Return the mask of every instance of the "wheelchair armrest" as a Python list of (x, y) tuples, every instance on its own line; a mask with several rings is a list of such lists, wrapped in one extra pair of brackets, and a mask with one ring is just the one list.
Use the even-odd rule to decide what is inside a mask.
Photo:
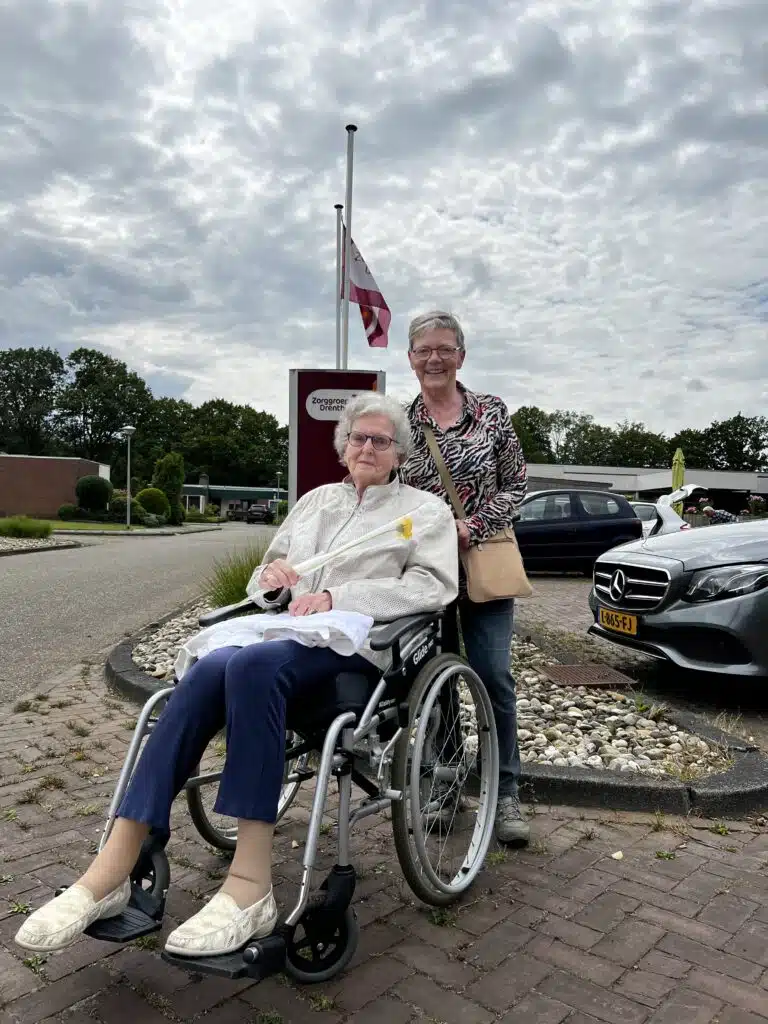
[(369, 635), (370, 648), (374, 651), (383, 651), (391, 648), (408, 633), (438, 621), (442, 618), (443, 613), (441, 611), (409, 616), (374, 626)]
[(201, 616), (198, 621), (200, 627), (205, 628), (227, 620), (247, 611), (255, 611), (257, 607), (252, 597), (247, 597), (243, 601), (216, 609)]

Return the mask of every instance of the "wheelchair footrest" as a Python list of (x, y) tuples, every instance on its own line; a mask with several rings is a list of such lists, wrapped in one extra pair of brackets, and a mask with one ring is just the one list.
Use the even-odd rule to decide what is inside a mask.
[(181, 956), (164, 951), (161, 956), (165, 962), (194, 974), (207, 974), (237, 980), (247, 977), (259, 981), (284, 970), (286, 953), (286, 942), (283, 934), (275, 933), (260, 940), (254, 940), (244, 949), (228, 954), (212, 956), (193, 957)]
[(162, 929), (162, 917), (157, 918), (130, 904), (120, 916), (97, 921), (86, 930), (85, 934), (99, 940), (120, 943), (126, 943)]

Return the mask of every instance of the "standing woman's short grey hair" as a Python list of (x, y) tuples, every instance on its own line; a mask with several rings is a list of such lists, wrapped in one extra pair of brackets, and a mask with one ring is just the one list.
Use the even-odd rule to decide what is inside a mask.
[(392, 433), (396, 450), (399, 456), (399, 462), (403, 463), (408, 457), (411, 447), (411, 433), (410, 424), (405, 409), (393, 398), (373, 392), (366, 392), (351, 399), (345, 407), (335, 429), (334, 444), (337, 453), (343, 464), (348, 437), (358, 419), (368, 416), (384, 416), (392, 423)]
[(408, 335), (409, 349), (413, 349), (415, 340), (425, 332), (435, 330), (448, 330), (454, 333), (457, 346), (461, 351), (465, 351), (465, 340), (463, 331), (457, 318), (448, 312), (440, 311), (431, 311), (419, 315), (412, 320), (409, 326)]

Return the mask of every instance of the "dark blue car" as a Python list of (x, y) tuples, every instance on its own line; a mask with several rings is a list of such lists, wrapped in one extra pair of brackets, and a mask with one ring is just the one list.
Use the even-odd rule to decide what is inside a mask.
[(642, 523), (626, 498), (611, 492), (588, 489), (564, 489), (529, 492), (520, 509), (520, 518), (515, 524), (515, 532), (525, 566), (529, 570), (579, 571), (591, 576), (595, 560), (606, 551), (619, 545), (642, 537)]

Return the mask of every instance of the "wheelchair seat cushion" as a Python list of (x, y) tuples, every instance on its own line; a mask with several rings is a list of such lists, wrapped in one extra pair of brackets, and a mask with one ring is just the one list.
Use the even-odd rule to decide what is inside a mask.
[(362, 713), (376, 685), (376, 678), (374, 674), (368, 675), (362, 672), (343, 672), (338, 674), (309, 699), (305, 696), (303, 700), (289, 701), (287, 712), (287, 727), (297, 732), (305, 738), (326, 731), (337, 716), (347, 712), (353, 712), (359, 717)]

